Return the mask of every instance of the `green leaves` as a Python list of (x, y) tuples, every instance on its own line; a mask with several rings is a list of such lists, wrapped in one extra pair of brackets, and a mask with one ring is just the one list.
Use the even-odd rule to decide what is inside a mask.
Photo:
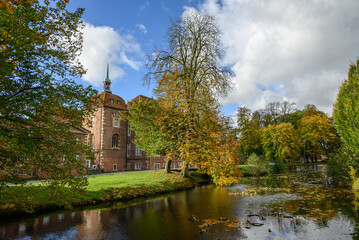
[(344, 143), (355, 152), (359, 152), (359, 124), (358, 126), (359, 118), (359, 60), (358, 58), (356, 64), (351, 64), (349, 70), (348, 75), (348, 79), (344, 81), (340, 88), (334, 108), (333, 115), (335, 124), (338, 131), (339, 132)]
[[(91, 114), (95, 99), (89, 99), (97, 92), (90, 87), (86, 88), (72, 81), (72, 77), (78, 77), (85, 72), (77, 57), (82, 47), (82, 36), (80, 30), (82, 26), (81, 17), (83, 9), (79, 9), (74, 12), (69, 12), (65, 9), (66, 5), (65, 1), (59, 2), (53, 5), (43, 4), (38, 1), (29, 0), (19, 1), (7, 0), (0, 3), (0, 66), (0, 129), (0, 170), (5, 172), (0, 179), (0, 185), (7, 181), (17, 181), (21, 175), (33, 176), (44, 175), (55, 180), (54, 183), (68, 184), (77, 187), (77, 183), (85, 183), (81, 180), (74, 180), (73, 172), (80, 174), (84, 173), (84, 158), (92, 156), (91, 150), (86, 146), (75, 141), (75, 136), (69, 125), (78, 126)], [(60, 164), (59, 160), (66, 154), (66, 161)], [(76, 157), (80, 153), (80, 158)]]

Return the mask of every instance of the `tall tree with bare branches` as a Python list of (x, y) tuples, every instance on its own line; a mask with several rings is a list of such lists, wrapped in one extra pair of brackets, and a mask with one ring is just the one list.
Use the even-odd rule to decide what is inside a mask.
[[(208, 163), (221, 154), (210, 147), (216, 145), (208, 143), (220, 140), (218, 133), (221, 122), (218, 98), (227, 94), (231, 83), (231, 73), (220, 64), (224, 52), (220, 42), (220, 30), (214, 17), (210, 15), (202, 14), (194, 10), (187, 10), (179, 19), (172, 21), (167, 35), (168, 39), (168, 47), (164, 50), (155, 50), (148, 61), (149, 72), (145, 77), (146, 82), (155, 82), (156, 86), (154, 92), (159, 103), (163, 106), (167, 113), (158, 118), (163, 122), (161, 132), (171, 138), (176, 139), (176, 144), (172, 152), (184, 162), (183, 174), (186, 175), (187, 164), (195, 164), (207, 169), (211, 168)], [(220, 157), (228, 162), (228, 158)]]

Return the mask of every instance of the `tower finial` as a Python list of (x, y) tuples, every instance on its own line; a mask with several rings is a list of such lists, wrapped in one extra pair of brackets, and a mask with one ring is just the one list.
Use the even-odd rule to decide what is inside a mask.
[(112, 93), (110, 89), (111, 81), (109, 78), (109, 64), (107, 64), (107, 72), (106, 77), (103, 83), (104, 84), (104, 88), (103, 88), (102, 92), (105, 92)]
[(107, 62), (107, 74), (106, 79), (109, 79), (109, 64)]

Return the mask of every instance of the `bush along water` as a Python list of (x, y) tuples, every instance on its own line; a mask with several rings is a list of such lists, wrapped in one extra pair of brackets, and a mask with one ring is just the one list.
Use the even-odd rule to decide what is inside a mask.
[(359, 159), (359, 155), (344, 145), (343, 145), (331, 154), (328, 159), (328, 163), (327, 174), (330, 179), (330, 182), (335, 185), (350, 187), (353, 182), (356, 178), (356, 173), (359, 172), (359, 163), (355, 159)]
[(283, 160), (281, 159), (275, 159), (274, 161), (274, 165), (272, 165), (272, 170), (273, 172), (278, 174), (283, 173), (286, 171), (288, 167), (287, 166)]
[(251, 175), (258, 176), (268, 174), (270, 169), (269, 168), (268, 163), (269, 165), (269, 161), (264, 158), (263, 156), (259, 156), (254, 153), (250, 155), (250, 156), (247, 160), (246, 165), (247, 165), (246, 169), (247, 169), (249, 174)]

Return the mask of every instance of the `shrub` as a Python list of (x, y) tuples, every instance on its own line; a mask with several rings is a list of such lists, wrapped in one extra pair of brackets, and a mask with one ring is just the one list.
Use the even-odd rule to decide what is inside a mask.
[(283, 160), (281, 159), (275, 159), (274, 161), (274, 165), (272, 165), (272, 170), (273, 172), (278, 174), (281, 173), (285, 172), (287, 170), (287, 166)]
[(240, 165), (242, 166), (238, 166), (238, 170), (240, 170), (244, 177), (245, 176), (249, 176), (251, 175), (249, 171), (249, 167), (251, 166), (245, 165)]
[(350, 186), (353, 180), (357, 176), (351, 176), (350, 172), (358, 172), (359, 168), (359, 164), (357, 160), (359, 159), (359, 155), (344, 145), (329, 155), (328, 162), (328, 166), (327, 173), (331, 180), (331, 183), (335, 185), (346, 186)]
[(247, 158), (248, 172), (252, 175), (253, 175), (257, 176), (266, 174), (269, 172), (269, 168), (268, 165), (269, 161), (264, 158), (264, 157), (256, 155), (254, 152), (253, 155), (252, 153), (248, 159)]

